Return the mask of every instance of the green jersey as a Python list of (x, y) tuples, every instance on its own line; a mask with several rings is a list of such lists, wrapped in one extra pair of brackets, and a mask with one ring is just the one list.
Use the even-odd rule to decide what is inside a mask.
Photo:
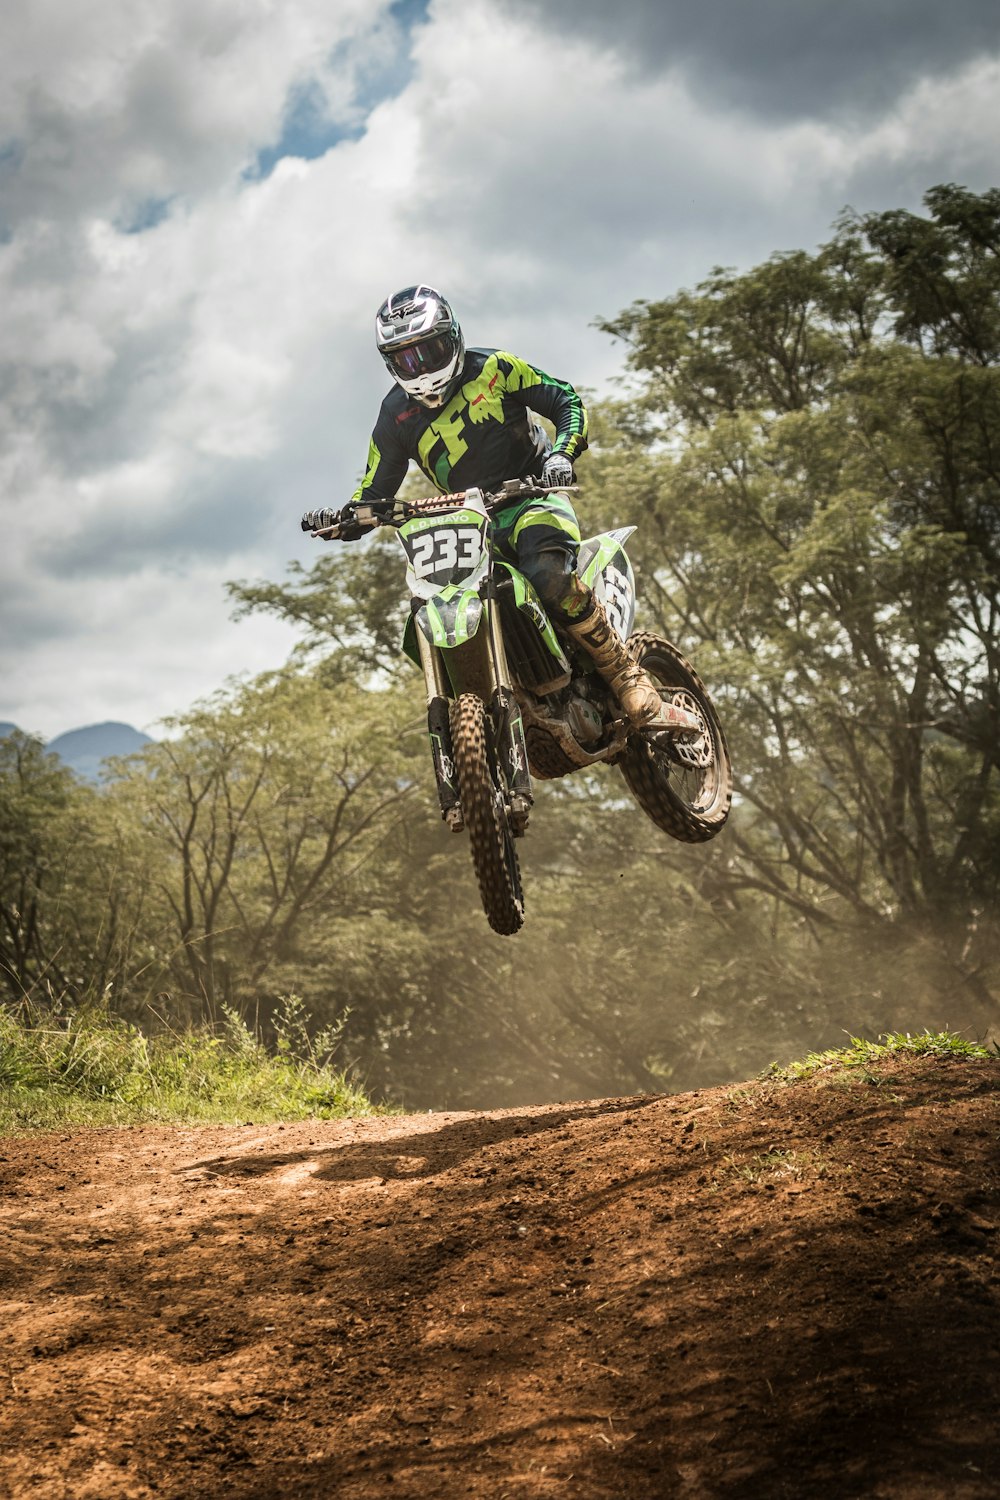
[[(587, 416), (582, 400), (571, 385), (555, 379), (509, 352), (480, 348), (467, 351), (458, 388), (441, 409), (429, 410), (396, 385), (384, 399), (372, 436), (366, 473), (352, 500), (393, 498), (404, 480), (410, 459), (416, 462), (432, 484), (443, 494), (475, 487), (494, 491), (508, 478), (538, 477), (548, 452), (564, 453), (572, 463), (587, 447)], [(555, 423), (556, 435), (550, 449), (548, 436), (530, 413), (538, 413)]]

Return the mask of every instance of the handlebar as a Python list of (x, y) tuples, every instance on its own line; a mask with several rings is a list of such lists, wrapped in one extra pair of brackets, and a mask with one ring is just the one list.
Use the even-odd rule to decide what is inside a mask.
[[(335, 515), (331, 526), (310, 531), (314, 539), (339, 540), (343, 524), (355, 524), (365, 527), (391, 526), (398, 527), (413, 517), (452, 510), (461, 505), (470, 491), (463, 491), (418, 498), (413, 500), (376, 499), (359, 504), (351, 502)], [(509, 479), (495, 492), (479, 491), (488, 511), (517, 500), (539, 497), (579, 489), (577, 485), (546, 486), (537, 481), (528, 479)]]

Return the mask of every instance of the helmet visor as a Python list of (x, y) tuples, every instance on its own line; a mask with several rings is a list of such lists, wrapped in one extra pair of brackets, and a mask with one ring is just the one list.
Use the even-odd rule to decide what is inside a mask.
[(455, 357), (456, 343), (452, 333), (445, 333), (399, 349), (386, 351), (386, 359), (399, 376), (412, 379), (422, 374), (430, 374), (442, 369)]

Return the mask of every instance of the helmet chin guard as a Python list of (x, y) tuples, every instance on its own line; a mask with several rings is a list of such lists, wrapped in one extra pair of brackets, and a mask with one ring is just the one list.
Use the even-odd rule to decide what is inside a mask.
[(394, 381), (409, 395), (431, 410), (443, 406), (464, 365), (465, 347), (461, 329), (447, 300), (437, 290), (419, 283), (392, 294), (381, 306), (376, 317), (376, 340), (378, 349)]

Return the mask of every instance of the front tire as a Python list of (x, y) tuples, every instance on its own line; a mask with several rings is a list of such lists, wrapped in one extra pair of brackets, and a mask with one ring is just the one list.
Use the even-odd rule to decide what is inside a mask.
[(691, 665), (672, 644), (654, 635), (641, 633), (630, 638), (628, 648), (665, 697), (701, 717), (705, 729), (694, 741), (672, 740), (666, 748), (655, 747), (639, 732), (633, 733), (618, 764), (627, 785), (644, 812), (659, 828), (680, 841), (699, 844), (715, 837), (728, 819), (732, 796), (731, 762), (722, 726), (708, 693)]
[(469, 834), (472, 855), (484, 909), (491, 928), (501, 935), (513, 935), (524, 922), (524, 903), (518, 857), (510, 827), (503, 786), (497, 768), (489, 721), (482, 699), (475, 693), (463, 693), (450, 704), (451, 733), (463, 818)]

